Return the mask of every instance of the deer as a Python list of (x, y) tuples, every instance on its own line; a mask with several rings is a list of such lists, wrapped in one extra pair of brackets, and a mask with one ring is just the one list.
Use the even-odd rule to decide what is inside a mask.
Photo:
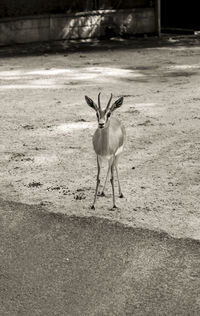
[[(117, 208), (115, 200), (114, 175), (114, 170), (116, 170), (117, 180), (118, 181), (119, 197), (122, 198), (124, 197), (121, 189), (119, 178), (118, 167), (118, 161), (121, 154), (123, 152), (126, 135), (126, 132), (124, 127), (118, 119), (112, 116), (112, 113), (117, 109), (123, 104), (123, 97), (121, 97), (111, 104), (112, 98), (112, 92), (106, 107), (103, 111), (101, 106), (100, 97), (101, 92), (98, 95), (98, 105), (90, 98), (87, 96), (85, 96), (86, 103), (96, 112), (98, 127), (95, 132), (92, 139), (93, 143), (93, 147), (96, 154), (97, 160), (97, 171), (96, 186), (93, 204), (92, 203), (91, 209), (95, 209), (96, 202), (97, 196), (105, 196), (105, 189), (109, 174), (111, 175), (110, 182), (112, 187), (113, 209)], [(100, 185), (100, 176), (103, 159), (108, 161), (108, 168), (103, 188), (101, 193), (97, 193)]]

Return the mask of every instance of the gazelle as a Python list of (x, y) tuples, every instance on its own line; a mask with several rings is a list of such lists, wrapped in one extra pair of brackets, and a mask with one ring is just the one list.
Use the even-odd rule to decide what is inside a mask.
[(119, 157), (123, 150), (125, 138), (125, 128), (121, 124), (119, 120), (111, 116), (112, 112), (121, 106), (123, 102), (123, 97), (121, 97), (117, 100), (110, 106), (112, 98), (112, 94), (105, 109), (102, 110), (100, 102), (100, 92), (98, 98), (98, 105), (91, 99), (87, 96), (85, 96), (86, 101), (89, 106), (95, 110), (98, 122), (98, 127), (95, 132), (93, 136), (93, 146), (97, 156), (97, 175), (96, 188), (95, 192), (94, 201), (91, 208), (95, 209), (96, 200), (100, 183), (100, 173), (103, 159), (108, 159), (108, 169), (103, 189), (100, 195), (105, 196), (104, 192), (109, 173), (111, 172), (111, 176), (110, 180), (112, 188), (113, 200), (113, 208), (116, 208), (115, 200), (114, 179), (114, 168), (116, 169), (119, 191), (119, 197), (123, 199), (123, 196), (119, 180), (118, 170), (117, 166)]

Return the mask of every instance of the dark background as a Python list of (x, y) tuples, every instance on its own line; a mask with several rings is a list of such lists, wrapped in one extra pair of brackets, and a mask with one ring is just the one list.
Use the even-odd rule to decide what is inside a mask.
[(140, 7), (150, 7), (154, 5), (154, 1), (148, 0), (86, 0), (48, 0), (50, 1), (44, 0), (34, 0), (30, 1), (24, 0), (1, 0), (0, 5), (0, 17), (12, 17), (33, 15), (48, 14), (56, 14), (63, 13), (78, 12), (94, 10), (107, 9), (128, 9)]
[(185, 2), (187, 1), (169, 0), (161, 0), (161, 23), (162, 27), (178, 28), (189, 29), (200, 29), (200, 21), (198, 5), (198, 1), (192, 0)]

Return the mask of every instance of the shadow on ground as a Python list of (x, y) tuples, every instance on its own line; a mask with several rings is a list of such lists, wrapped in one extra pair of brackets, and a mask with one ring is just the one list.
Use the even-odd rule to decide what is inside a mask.
[(0, 200), (1, 210), (0, 233), (1, 246), (0, 277), (1, 315), (25, 315), (109, 315), (198, 315), (200, 311), (199, 289), (200, 285), (200, 268), (199, 264), (200, 256), (200, 246), (198, 242), (187, 239), (175, 239), (165, 234), (142, 229), (127, 228), (121, 224), (113, 223), (103, 219), (69, 217), (60, 214), (46, 213), (42, 206), (34, 206)]
[(0, 46), (0, 57), (34, 56), (45, 54), (52, 54), (59, 53), (70, 54), (76, 52), (86, 52), (110, 50), (121, 50), (136, 49), (136, 50), (152, 48), (160, 48), (164, 47), (173, 48), (177, 48), (181, 47), (190, 48), (195, 45), (199, 45), (200, 39), (198, 35), (192, 35), (162, 34), (162, 37), (152, 36), (136, 36), (128, 38), (116, 37), (110, 39), (106, 39), (78, 40), (65, 40), (61, 41), (41, 42), (20, 44), (16, 44), (9, 46)]

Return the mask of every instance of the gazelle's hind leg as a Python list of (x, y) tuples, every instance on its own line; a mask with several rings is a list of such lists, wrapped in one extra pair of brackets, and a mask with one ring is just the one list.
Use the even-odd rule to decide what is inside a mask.
[(110, 160), (111, 166), (111, 176), (110, 181), (112, 186), (113, 202), (113, 208), (117, 208), (115, 202), (115, 197), (114, 182), (114, 169), (115, 163), (114, 159), (116, 158), (112, 157), (114, 158)]
[(102, 163), (101, 161), (98, 157), (97, 155), (97, 172), (96, 187), (95, 194), (93, 203), (91, 207), (91, 209), (95, 209), (95, 207), (97, 196), (98, 189), (100, 182), (100, 177), (101, 163)]
[(119, 197), (122, 198), (124, 197), (122, 192), (120, 183), (119, 179), (118, 168), (118, 162), (119, 156), (120, 155), (116, 156), (114, 161), (116, 172), (118, 184), (119, 193)]

